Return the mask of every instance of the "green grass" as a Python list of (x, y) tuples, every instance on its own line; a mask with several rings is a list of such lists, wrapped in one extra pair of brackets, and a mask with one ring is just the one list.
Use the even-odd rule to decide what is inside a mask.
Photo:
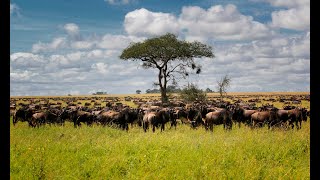
[(10, 179), (310, 179), (310, 127), (309, 122), (303, 122), (301, 130), (285, 130), (276, 129), (271, 131), (266, 128), (253, 129), (241, 126), (241, 128), (235, 127), (230, 131), (224, 131), (222, 126), (216, 126), (213, 133), (207, 132), (202, 128), (193, 131), (189, 126), (179, 125), (176, 130), (167, 128), (162, 134), (158, 129), (154, 134), (150, 131), (146, 133), (139, 127), (130, 127), (128, 132), (107, 127), (103, 128), (98, 126), (90, 127), (84, 125), (76, 130), (70, 122), (63, 127), (53, 126), (47, 126), (33, 129), (28, 127), (26, 123), (20, 122), (14, 127), (10, 126)]

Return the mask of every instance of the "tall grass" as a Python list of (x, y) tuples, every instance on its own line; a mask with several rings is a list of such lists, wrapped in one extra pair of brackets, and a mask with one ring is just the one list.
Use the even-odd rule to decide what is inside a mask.
[(29, 128), (27, 123), (19, 122), (14, 128), (11, 124), (10, 131), (10, 173), (11, 179), (310, 179), (310, 127), (309, 122), (303, 122), (301, 130), (282, 130), (278, 129), (270, 130), (266, 128), (253, 129), (243, 126), (236, 126), (230, 131), (225, 131), (222, 126), (216, 126), (213, 133), (207, 132), (202, 128), (194, 130), (185, 125), (181, 125), (174, 129), (167, 127), (163, 133), (158, 128), (154, 134), (151, 130), (145, 134), (140, 127), (130, 127), (128, 132), (108, 127), (95, 126), (91, 127), (84, 125), (80, 128), (74, 128), (70, 122), (63, 127), (55, 126), (48, 126), (37, 128)]

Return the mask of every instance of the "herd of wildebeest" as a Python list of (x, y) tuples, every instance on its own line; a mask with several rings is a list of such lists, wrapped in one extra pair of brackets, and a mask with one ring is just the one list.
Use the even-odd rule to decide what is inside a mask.
[[(203, 126), (206, 130), (213, 131), (213, 125), (223, 125), (224, 129), (228, 130), (232, 129), (233, 124), (238, 124), (239, 128), (243, 125), (253, 128), (267, 126), (270, 128), (278, 127), (288, 129), (294, 128), (301, 129), (301, 121), (306, 121), (308, 116), (310, 116), (310, 110), (301, 106), (301, 100), (310, 101), (310, 95), (299, 95), (283, 96), (279, 95), (266, 100), (271, 102), (258, 107), (256, 103), (262, 99), (253, 95), (248, 101), (242, 100), (240, 96), (227, 96), (233, 101), (225, 101), (218, 98), (210, 98), (205, 102), (197, 102), (188, 103), (175, 99), (170, 99), (169, 103), (162, 104), (160, 101), (150, 99), (144, 100), (140, 98), (125, 97), (123, 101), (130, 101), (135, 104), (135, 108), (129, 106), (120, 102), (120, 97), (61, 97), (39, 98), (11, 98), (10, 111), (13, 121), (13, 125), (20, 121), (28, 123), (29, 127), (38, 127), (46, 125), (53, 125), (64, 126), (66, 121), (72, 122), (75, 128), (80, 127), (82, 123), (92, 127), (94, 125), (115, 127), (124, 130), (129, 130), (129, 127), (137, 126), (142, 128), (146, 132), (151, 126), (154, 133), (157, 128), (163, 131), (167, 122), (172, 127), (176, 128), (179, 124), (188, 124), (191, 128), (196, 129)], [(275, 107), (272, 102), (278, 102), (285, 104), (282, 108)], [(103, 107), (100, 102), (104, 102)]]

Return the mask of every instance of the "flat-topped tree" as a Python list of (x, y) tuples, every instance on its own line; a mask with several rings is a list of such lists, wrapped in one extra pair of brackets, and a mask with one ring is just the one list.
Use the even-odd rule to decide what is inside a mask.
[(120, 59), (127, 60), (139, 60), (143, 62), (142, 65), (143, 68), (153, 68), (159, 70), (158, 77), (158, 82), (154, 85), (159, 85), (161, 93), (161, 97), (162, 103), (167, 102), (168, 99), (167, 94), (167, 86), (168, 82), (173, 81), (174, 84), (177, 75), (186, 78), (190, 73), (194, 72), (198, 75), (201, 71), (201, 66), (195, 63), (194, 58), (209, 57), (213, 58), (214, 56), (211, 46), (196, 41), (194, 42), (189, 42), (182, 40), (178, 40), (174, 34), (168, 33), (158, 37), (148, 39), (142, 42), (132, 43), (124, 50), (120, 56)]

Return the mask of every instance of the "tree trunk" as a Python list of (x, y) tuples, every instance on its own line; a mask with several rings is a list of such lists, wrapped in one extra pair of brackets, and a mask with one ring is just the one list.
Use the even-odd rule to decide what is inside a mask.
[(166, 90), (165, 89), (161, 89), (161, 99), (162, 103), (166, 103), (168, 100), (166, 93)]
[[(161, 98), (162, 104), (167, 102), (168, 101), (166, 90), (166, 83), (167, 85), (166, 78), (166, 72), (165, 74), (164, 69), (160, 68), (159, 70), (159, 74), (158, 77), (159, 83), (161, 94)], [(163, 80), (165, 82), (162, 82), (162, 78)]]

